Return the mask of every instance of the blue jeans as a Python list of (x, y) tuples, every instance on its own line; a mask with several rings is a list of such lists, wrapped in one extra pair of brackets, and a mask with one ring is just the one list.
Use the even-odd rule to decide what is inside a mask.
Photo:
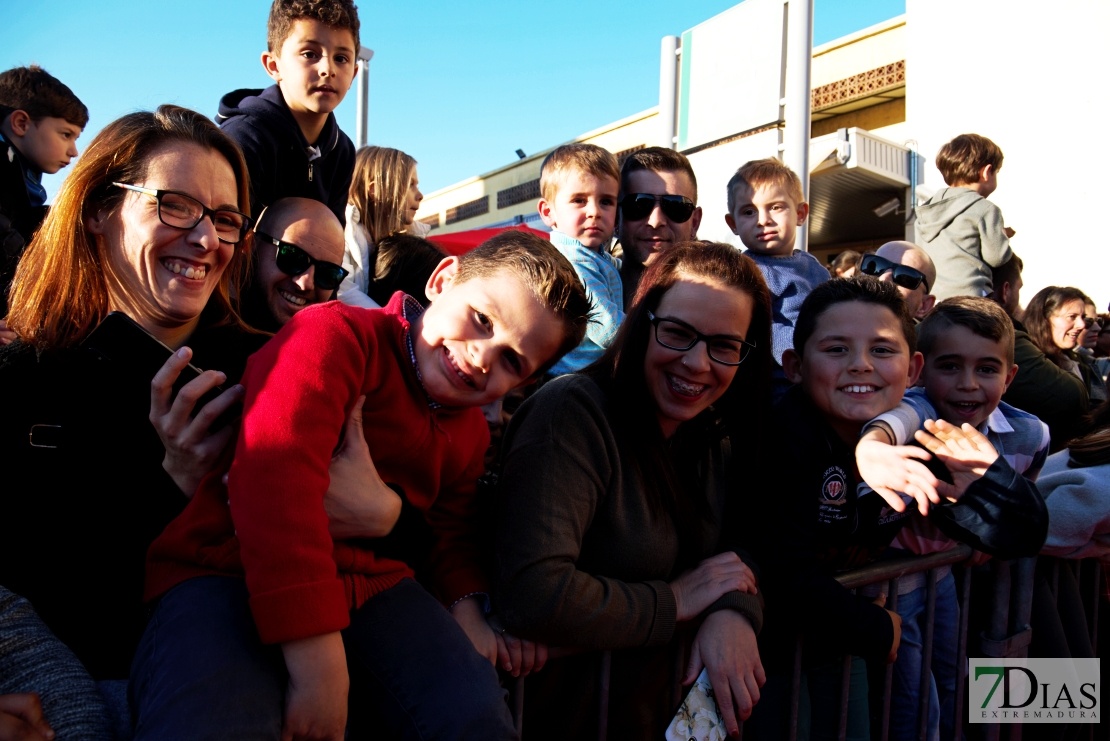
[[(263, 645), (257, 635), (242, 579), (203, 577), (181, 583), (162, 598), (141, 641), (131, 673), (131, 699), (137, 715), (135, 739), (280, 739), (287, 676), (280, 647)], [(415, 581), (406, 580), (373, 598), (352, 614), (351, 624), (343, 633), (350, 679), (348, 732), (350, 738), (451, 739), (477, 738), (516, 739), (506, 700), (493, 666), (477, 652), (450, 614)]]
[(928, 689), (921, 688), (926, 608), (926, 590), (923, 586), (898, 598), (897, 611), (902, 619), (901, 641), (893, 673), (891, 704), (891, 741), (910, 741), (917, 739), (919, 704), (922, 690), (929, 692), (927, 739), (952, 738), (956, 674), (956, 661), (959, 618), (959, 610), (954, 577), (950, 572), (937, 581), (934, 620), (931, 674)]

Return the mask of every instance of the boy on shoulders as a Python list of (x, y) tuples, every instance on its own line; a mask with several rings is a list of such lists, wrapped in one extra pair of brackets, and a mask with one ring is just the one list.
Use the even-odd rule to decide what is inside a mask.
[(36, 65), (10, 69), (0, 74), (0, 319), (6, 315), (8, 289), (20, 256), (45, 216), (47, 194), (41, 182), (44, 173), (53, 174), (66, 167), (77, 154), (76, 142), (88, 120), (88, 110), (68, 87)]
[(342, 223), (354, 166), (354, 144), (340, 129), (333, 112), (345, 97), (356, 73), (359, 44), (359, 22), (356, 6), (349, 0), (274, 0), (268, 20), (268, 48), (261, 56), (263, 67), (276, 84), (264, 90), (239, 89), (222, 97), (216, 121), (241, 146), (250, 172), (252, 213), (256, 215), (282, 197), (297, 196), (323, 201)]
[(537, 205), (541, 218), (551, 229), (551, 242), (571, 263), (593, 304), (594, 312), (582, 342), (551, 369), (550, 375), (555, 376), (580, 370), (599, 358), (612, 341), (624, 317), (620, 262), (608, 252), (615, 228), (619, 185), (619, 169), (616, 158), (607, 150), (592, 144), (574, 143), (558, 147), (546, 157), (541, 167), (540, 187), (542, 196)]
[(997, 189), (997, 178), (1003, 162), (1003, 152), (992, 140), (976, 134), (963, 134), (945, 144), (937, 154), (936, 165), (948, 186), (935, 193), (928, 201), (917, 208), (917, 228), (921, 245), (929, 254), (936, 266), (937, 278), (932, 291), (939, 301), (956, 295), (990, 296), (993, 290), (991, 271), (1009, 260), (1012, 253), (1009, 240), (1015, 232), (1005, 226), (1000, 209), (986, 199)]
[(829, 271), (811, 254), (795, 249), (797, 228), (805, 223), (810, 208), (805, 201), (800, 179), (791, 169), (774, 158), (746, 162), (738, 169), (728, 183), (726, 224), (740, 238), (746, 250), (745, 254), (755, 261), (770, 288), (772, 297), (772, 335), (774, 360), (780, 366), (776, 370), (776, 399), (787, 386), (781, 369), (784, 352), (793, 347), (793, 334), (802, 302), (815, 287), (829, 280)]

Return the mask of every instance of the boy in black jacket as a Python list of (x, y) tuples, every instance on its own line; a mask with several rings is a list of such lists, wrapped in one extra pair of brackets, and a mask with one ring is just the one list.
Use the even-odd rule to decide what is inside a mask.
[(46, 214), (46, 192), (41, 182), (44, 173), (57, 173), (77, 155), (76, 141), (88, 121), (88, 110), (69, 88), (37, 65), (10, 69), (0, 74), (0, 343), (5, 329), (1, 321), (7, 313), (7, 293), (19, 258)]
[(276, 84), (264, 90), (237, 90), (222, 97), (216, 121), (241, 146), (250, 172), (252, 214), (256, 215), (282, 197), (296, 196), (322, 201), (342, 223), (354, 166), (354, 144), (339, 128), (333, 111), (345, 97), (356, 73), (359, 44), (359, 22), (356, 6), (349, 0), (274, 0), (268, 20), (268, 50), (262, 53), (262, 64)]

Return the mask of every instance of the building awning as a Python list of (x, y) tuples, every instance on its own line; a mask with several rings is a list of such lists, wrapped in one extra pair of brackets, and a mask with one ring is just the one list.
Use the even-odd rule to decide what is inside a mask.
[[(843, 128), (834, 133), (812, 139), (810, 143), (810, 210), (808, 240), (810, 249), (826, 246), (872, 240), (901, 239), (905, 233), (907, 192), (913, 178), (921, 184), (922, 157), (908, 148), (880, 138), (863, 129)], [(898, 206), (884, 213), (883, 205), (892, 203), (897, 200)]]

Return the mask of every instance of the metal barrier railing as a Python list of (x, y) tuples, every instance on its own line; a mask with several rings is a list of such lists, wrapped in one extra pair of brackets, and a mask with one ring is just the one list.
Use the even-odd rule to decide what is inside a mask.
[[(887, 608), (897, 612), (898, 578), (922, 572), (926, 574), (926, 612), (922, 651), (920, 694), (916, 715), (917, 739), (928, 739), (929, 683), (932, 670), (933, 632), (937, 589), (937, 570), (949, 566), (964, 566), (958, 599), (960, 620), (957, 632), (957, 677), (953, 707), (952, 727), (957, 741), (965, 737), (965, 716), (972, 573), (966, 565), (973, 552), (969, 546), (959, 545), (941, 553), (879, 561), (857, 570), (837, 575), (838, 581), (847, 588), (855, 590), (875, 585), (887, 585)], [(1005, 561), (993, 559), (983, 568), (989, 575), (990, 591), (984, 613), (975, 623), (983, 627), (973, 645), (972, 653), (989, 657), (1010, 658), (1028, 656), (1034, 575), (1037, 561), (1036, 557)], [(1066, 567), (1073, 568), (1083, 584), (1092, 583), (1084, 590), (1090, 605), (1087, 616), (1092, 645), (1097, 647), (1098, 607), (1101, 595), (1101, 578), (1097, 562), (1093, 562), (1093, 568), (1082, 566), (1082, 562), (1073, 562)], [(608, 706), (611, 652), (604, 651), (600, 658), (598, 740), (608, 739)], [(803, 648), (800, 638), (794, 659), (788, 741), (796, 741), (798, 729)], [(893, 665), (887, 665), (884, 674), (879, 726), (873, 736), (878, 741), (886, 741), (889, 734)], [(841, 683), (841, 715), (838, 721), (838, 739), (846, 738), (850, 656), (845, 656)], [(524, 708), (524, 682), (522, 678), (513, 681), (511, 689), (511, 707), (518, 732), (523, 732)], [(993, 741), (1003, 738), (1021, 741), (1021, 724), (997, 725), (984, 726), (983, 738)], [(555, 649), (551, 657), (576, 652), (563, 652)], [(1052, 584), (1054, 596), (1058, 580), (1054, 576)]]

